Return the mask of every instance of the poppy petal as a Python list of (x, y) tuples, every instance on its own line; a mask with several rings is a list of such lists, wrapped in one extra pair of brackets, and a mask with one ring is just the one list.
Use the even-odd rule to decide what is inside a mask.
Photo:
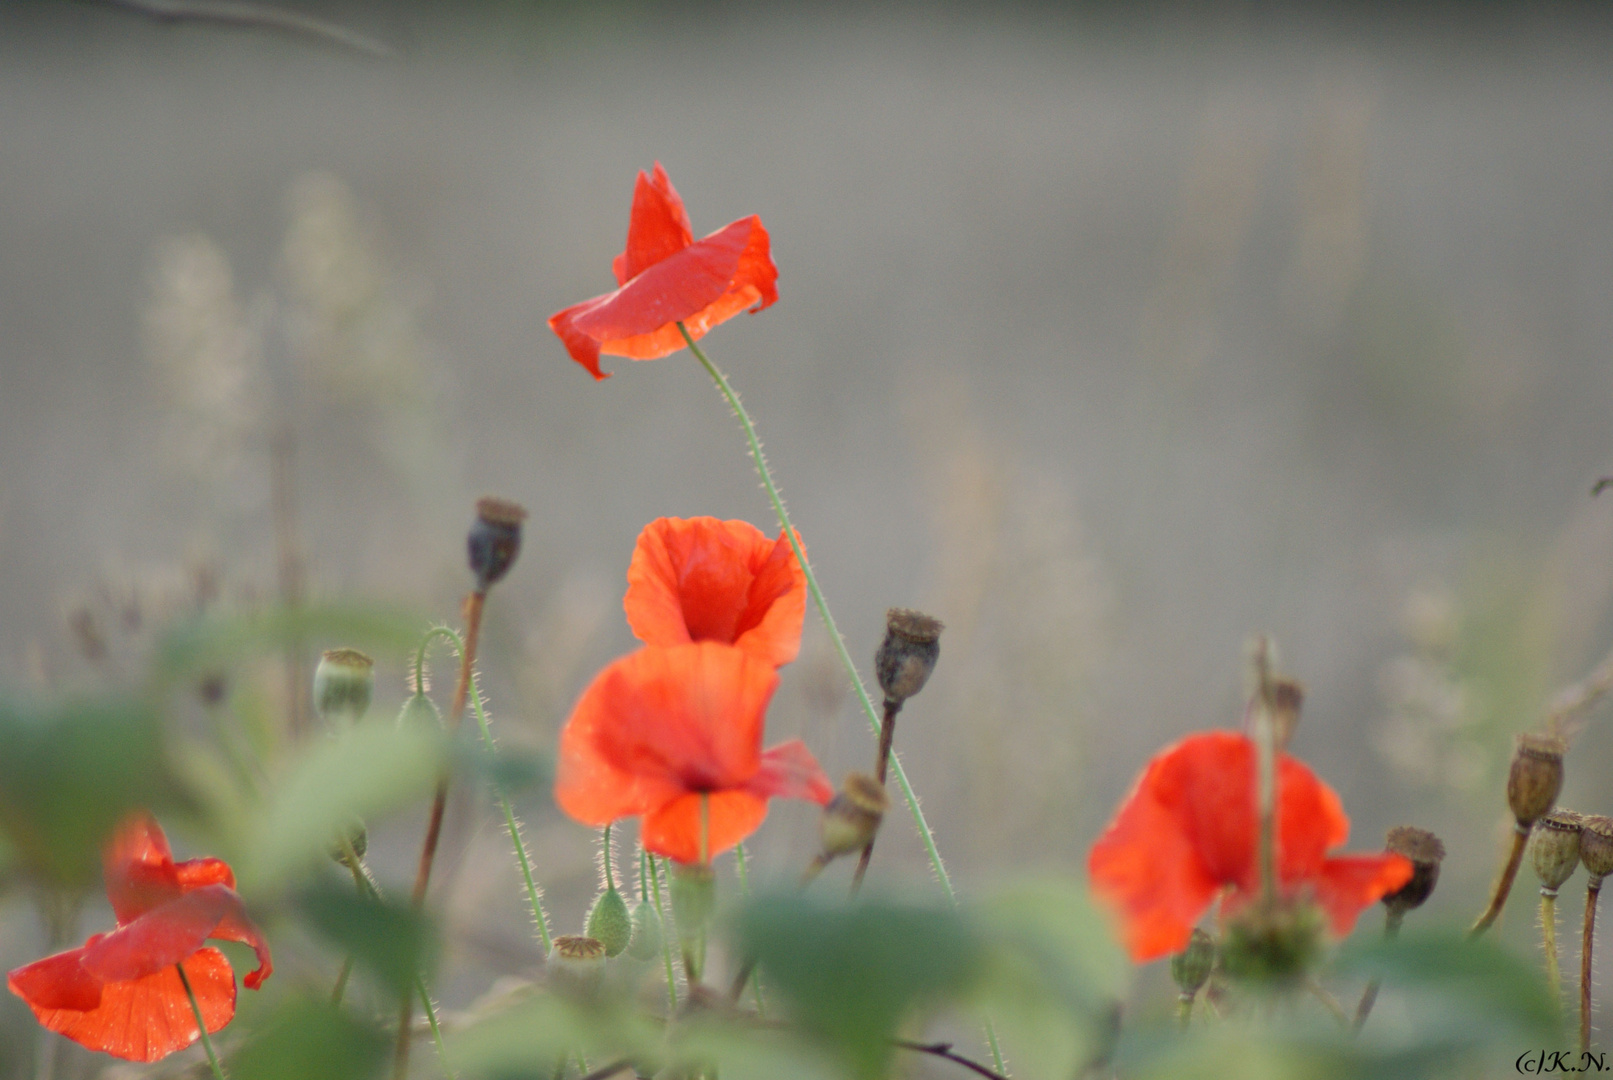
[(81, 947), (53, 955), (11, 971), (8, 975), (8, 988), (35, 1008), (89, 1010), (99, 1005), (101, 997), (101, 981), (85, 970), (80, 962), (85, 949)]
[(259, 965), (244, 981), (254, 990), (273, 970), (266, 942), (247, 918), (238, 895), (222, 885), (202, 886), (156, 908), (87, 946), (80, 961), (85, 970), (105, 983), (129, 981), (145, 977), (177, 963), (199, 950), (210, 936), (238, 940), (253, 946)]
[(1397, 854), (1342, 856), (1326, 859), (1315, 881), (1315, 897), (1327, 914), (1334, 934), (1341, 937), (1349, 933), (1364, 908), (1405, 885), (1412, 876), (1413, 868), (1409, 860)]
[(647, 850), (683, 863), (698, 863), (701, 855), (701, 798), (708, 798), (707, 855), (713, 857), (733, 847), (750, 835), (760, 826), (767, 813), (767, 800), (745, 790), (712, 791), (703, 796), (697, 792), (684, 794), (646, 815), (642, 827), (641, 840)]
[(219, 858), (203, 857), (175, 864), (176, 877), (181, 891), (188, 891), (208, 885), (221, 885), (233, 890), (236, 885), (235, 877), (229, 865)]
[[(99, 1003), (90, 1009), (54, 1008), (23, 996), (42, 1025), (90, 1049), (133, 1061), (152, 1063), (191, 1045), (200, 1037), (194, 1014), (176, 970), (171, 966), (137, 980), (103, 984)], [(221, 1030), (234, 1016), (236, 992), (234, 973), (222, 952), (207, 946), (185, 960), (183, 967), (209, 1032)]]
[[(735, 287), (735, 276), (754, 229), (762, 227), (755, 217), (734, 222), (650, 266), (619, 288), (607, 301), (580, 314), (575, 321), (576, 329), (606, 343), (649, 333), (688, 318), (717, 302)], [(602, 351), (616, 355), (633, 355), (613, 351), (608, 345)]]
[(149, 812), (137, 811), (127, 816), (119, 825), (103, 852), (104, 877), (109, 899), (119, 924), (131, 921), (152, 908), (175, 898), (180, 894), (181, 888), (170, 847), (161, 828)]
[(660, 163), (656, 161), (652, 176), (640, 171), (636, 181), (626, 248), (612, 263), (618, 285), (623, 285), (646, 269), (690, 245), (693, 239), (692, 228), (683, 202)]
[(761, 766), (745, 790), (766, 797), (783, 797), (803, 799), (825, 806), (834, 796), (834, 788), (814, 757), (802, 741), (794, 739), (765, 750), (761, 755)]
[(691, 519), (661, 518), (647, 525), (638, 538), (627, 576), (629, 586), (623, 602), (630, 629), (648, 645), (677, 645), (701, 639), (735, 644), (775, 667), (792, 661), (798, 653), (806, 599), (805, 577), (785, 536), (772, 540), (749, 522), (700, 517)]

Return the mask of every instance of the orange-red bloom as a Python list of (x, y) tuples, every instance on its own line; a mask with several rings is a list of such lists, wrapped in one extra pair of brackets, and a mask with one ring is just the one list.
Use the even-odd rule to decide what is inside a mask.
[(747, 308), (757, 312), (777, 301), (777, 270), (771, 259), (769, 235), (756, 215), (740, 219), (695, 242), (683, 202), (658, 161), (652, 174), (638, 173), (625, 251), (612, 262), (619, 289), (557, 312), (548, 322), (572, 357), (598, 379), (607, 378), (598, 365), (601, 353), (641, 360), (661, 358), (686, 346), (676, 323), (682, 320), (694, 340)]
[[(1182, 950), (1195, 924), (1222, 888), (1229, 888), (1228, 905), (1234, 907), (1259, 894), (1256, 748), (1247, 735), (1214, 730), (1188, 737), (1156, 754), (1089, 855), (1089, 872), (1094, 892), (1120, 913), (1126, 946), (1138, 963)], [(1285, 895), (1306, 894), (1323, 908), (1336, 935), (1348, 934), (1361, 909), (1405, 884), (1413, 870), (1406, 858), (1392, 854), (1328, 857), (1325, 852), (1346, 842), (1349, 824), (1337, 795), (1301, 762), (1283, 754), (1278, 766), (1277, 843), (1278, 878)]]
[(796, 797), (826, 804), (834, 791), (810, 752), (798, 739), (761, 750), (765, 710), (779, 681), (774, 667), (733, 646), (708, 641), (668, 647), (648, 646), (609, 664), (583, 693), (561, 735), (556, 801), (574, 819), (598, 827), (622, 817), (642, 815), (641, 840), (647, 849), (686, 864), (700, 861), (702, 852), (702, 798), (708, 802), (705, 851), (708, 858), (734, 846), (760, 826), (770, 797)]
[(660, 518), (647, 525), (638, 538), (627, 576), (628, 588), (623, 602), (628, 622), (636, 637), (648, 645), (674, 645), (706, 640), (732, 644), (775, 667), (791, 662), (799, 652), (807, 589), (805, 576), (784, 533), (774, 541), (748, 522), (701, 517), (692, 519)]
[(175, 863), (162, 830), (148, 814), (140, 813), (123, 822), (104, 855), (106, 889), (119, 925), (115, 931), (92, 936), (85, 945), (10, 971), (7, 986), (27, 1003), (43, 1025), (89, 1048), (132, 1061), (153, 1062), (188, 1046), (200, 1037), (194, 1014), (175, 967), (182, 964), (210, 1033), (223, 1028), (234, 1015), (236, 992), (234, 972), (221, 950), (203, 944), (210, 938), (240, 941), (255, 949), (259, 966), (243, 980), (254, 990), (273, 972), (267, 943), (246, 916), (227, 863), (210, 857)]

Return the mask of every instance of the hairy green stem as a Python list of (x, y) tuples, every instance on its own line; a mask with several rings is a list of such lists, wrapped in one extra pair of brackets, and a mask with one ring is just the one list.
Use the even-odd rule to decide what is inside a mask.
[[(761, 983), (760, 975), (751, 970), (751, 965), (747, 964), (742, 969), (740, 979), (750, 979), (758, 1015), (765, 1019), (766, 1009)], [(735, 847), (736, 869), (742, 898), (748, 898), (750, 894), (744, 843), (740, 843)], [(738, 994), (732, 994), (731, 997), (737, 1000)]]
[(670, 939), (672, 931), (665, 914), (661, 882), (654, 856), (646, 853), (650, 876), (654, 907), (661, 925), (662, 948), (669, 1005), (669, 1020), (676, 1014), (677, 1006), (676, 981)]
[[(755, 425), (728, 380), (706, 355), (681, 320), (676, 323), (691, 352), (712, 379), (744, 429), (754, 464), (782, 529), (803, 572), (812, 598), (861, 705), (871, 729), (877, 737), (882, 727), (881, 716), (872, 701), (830, 611), (825, 597), (802, 547), (766, 461)], [(890, 760), (891, 769), (901, 789), (938, 881), (949, 901), (956, 906), (956, 893), (918, 799), (899, 759), (893, 754)], [(987, 1021), (986, 1032), (998, 1070), (1002, 1071), (1003, 1065), (993, 1026)]]
[(185, 991), (198, 1026), (199, 1035), (212, 1071), (216, 1080), (226, 1080), (211, 1041), (199, 1003), (182, 965), (178, 964), (176, 968), (182, 985)]

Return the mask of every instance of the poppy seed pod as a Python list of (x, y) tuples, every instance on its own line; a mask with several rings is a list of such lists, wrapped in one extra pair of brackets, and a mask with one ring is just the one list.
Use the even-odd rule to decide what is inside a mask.
[(632, 920), (625, 901), (619, 891), (613, 885), (597, 898), (590, 910), (585, 923), (586, 935), (600, 942), (604, 946), (606, 957), (615, 957), (625, 950), (631, 938), (633, 929)]
[(1201, 988), (1208, 979), (1213, 967), (1215, 958), (1215, 945), (1210, 936), (1202, 929), (1194, 928), (1185, 949), (1171, 958), (1171, 975), (1184, 997), (1190, 998)]
[(1445, 854), (1443, 844), (1432, 832), (1411, 826), (1395, 826), (1388, 831), (1385, 850), (1404, 857), (1413, 864), (1412, 878), (1397, 891), (1385, 895), (1382, 902), (1394, 912), (1403, 913), (1421, 906), (1429, 897), (1437, 884), (1441, 863)]
[(606, 956), (605, 946), (594, 938), (581, 935), (561, 935), (554, 938), (547, 960), (547, 969), (553, 982), (560, 987), (589, 995), (598, 989), (603, 973)]
[(476, 504), (477, 518), (467, 537), (469, 566), (476, 578), (476, 590), (483, 593), (504, 577), (514, 562), (520, 550), (522, 525), (528, 512), (516, 502), (489, 496), (478, 500)]
[(367, 711), (371, 701), (374, 683), (373, 659), (355, 649), (341, 648), (324, 651), (316, 668), (313, 680), (313, 701), (316, 713), (326, 724), (350, 724), (359, 721)]
[(660, 953), (663, 941), (661, 920), (653, 905), (648, 902), (640, 902), (634, 910), (632, 917), (632, 934), (626, 950), (627, 955), (633, 959), (641, 961), (651, 960)]
[(883, 815), (888, 808), (889, 800), (884, 786), (870, 775), (854, 772), (848, 774), (841, 790), (824, 808), (820, 823), (822, 843), (822, 857), (825, 861), (860, 850), (872, 840), (880, 826)]
[(927, 681), (939, 656), (939, 637), (944, 627), (939, 620), (912, 610), (894, 608), (887, 611), (887, 633), (876, 654), (875, 663), (876, 674), (887, 705), (899, 707), (906, 699), (917, 694)]
[(1545, 815), (1554, 805), (1563, 781), (1564, 742), (1556, 737), (1529, 733), (1517, 735), (1517, 742), (1508, 777), (1507, 794), (1509, 806), (1520, 826), (1528, 827)]
[(1594, 885), (1599, 887), (1602, 878), (1613, 871), (1613, 818), (1601, 815), (1587, 815), (1582, 820), (1580, 844), (1580, 857)]
[(1552, 894), (1572, 876), (1580, 861), (1582, 817), (1574, 811), (1558, 808), (1550, 812), (1537, 822), (1531, 842), (1531, 855), (1533, 866), (1542, 884), (1542, 892)]

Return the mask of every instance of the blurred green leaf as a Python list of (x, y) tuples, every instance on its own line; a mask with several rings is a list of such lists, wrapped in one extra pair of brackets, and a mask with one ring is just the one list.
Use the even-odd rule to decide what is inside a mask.
[(453, 754), (457, 770), (476, 776), (511, 795), (530, 789), (550, 786), (553, 778), (553, 759), (549, 754), (499, 745), (494, 752), (489, 752), (481, 741), (480, 734), (475, 732), (473, 719), (463, 724), (453, 743)]
[(378, 976), (395, 993), (413, 992), (417, 975), (429, 976), (435, 966), (440, 941), (430, 916), (412, 907), (356, 894), (356, 889), (341, 887), (333, 881), (323, 881), (301, 894), (298, 905), (310, 926)]
[(666, 1056), (660, 1029), (629, 1001), (605, 1000), (589, 1003), (540, 990), (505, 1012), (447, 1036), (448, 1057), (462, 1076), (515, 1077), (552, 1075), (558, 1062), (580, 1052), (596, 1066), (624, 1058), (644, 1062), (657, 1062)]
[(741, 954), (756, 957), (770, 984), (787, 997), (803, 1027), (837, 1051), (861, 1078), (882, 1077), (893, 1050), (890, 1040), (900, 1022), (917, 1006), (943, 1003), (970, 988), (983, 972), (985, 953), (979, 932), (962, 915), (952, 910), (875, 900), (832, 906), (799, 894), (759, 897), (748, 904), (737, 919)]
[(724, 1023), (713, 1016), (680, 1024), (674, 1031), (672, 1053), (674, 1064), (692, 1071), (703, 1065), (713, 1066), (722, 1080), (834, 1080), (844, 1073), (816, 1047), (805, 1044), (797, 1037), (786, 1031), (736, 1023)]
[(157, 716), (139, 699), (108, 700), (30, 709), (0, 700), (0, 828), (21, 862), (58, 885), (83, 888), (99, 878), (102, 843), (123, 815), (132, 808), (143, 807), (159, 812), (184, 800), (165, 759)]
[(245, 892), (278, 882), (302, 868), (330, 858), (329, 849), (339, 831), (349, 827), (354, 818), (369, 820), (432, 791), (448, 761), (445, 736), (439, 731), (413, 727), (397, 728), (389, 722), (372, 721), (311, 742), (305, 752), (273, 789), (237, 869)]
[(167, 633), (157, 652), (156, 674), (170, 680), (203, 673), (243, 658), (290, 645), (323, 642), (364, 647), (382, 653), (407, 654), (414, 648), (425, 620), (401, 609), (345, 604), (269, 608), (243, 614), (202, 616), (183, 623)]
[(279, 1009), (268, 1025), (228, 1060), (226, 1071), (234, 1080), (363, 1080), (378, 1075), (385, 1063), (390, 1039), (378, 1029), (324, 1002), (298, 998)]
[(1115, 1013), (1131, 967), (1103, 915), (1093, 907), (1085, 887), (1071, 882), (1044, 882), (1019, 885), (1002, 891), (975, 909), (983, 933), (992, 950), (989, 970), (978, 999), (999, 1032), (1003, 1045), (1011, 1050), (1016, 1078), (1063, 1078), (1076, 1074), (1077, 1067), (1104, 1055), (1112, 1037)]

